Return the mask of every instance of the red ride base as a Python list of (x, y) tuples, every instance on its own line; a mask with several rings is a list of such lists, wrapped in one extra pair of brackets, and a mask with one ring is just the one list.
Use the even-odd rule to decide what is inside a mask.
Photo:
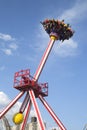
[(15, 88), (21, 91), (29, 91), (27, 90), (32, 89), (34, 92), (36, 98), (39, 96), (37, 95), (42, 95), (42, 97), (48, 96), (48, 83), (37, 83), (37, 81), (35, 81), (35, 80), (30, 74), (30, 70), (28, 69), (24, 70), (22, 70), (18, 72), (15, 73), (14, 78), (14, 88)]
[(48, 83), (38, 83), (38, 80), (45, 64), (49, 55), (50, 52), (54, 44), (55, 40), (58, 40), (55, 35), (53, 37), (53, 33), (50, 39), (50, 41), (43, 55), (39, 65), (37, 69), (35, 75), (34, 73), (34, 77), (33, 78), (30, 74), (30, 70), (29, 69), (23, 70), (20, 71), (15, 73), (14, 78), (14, 88), (18, 89), (20, 92), (13, 100), (0, 114), (0, 120), (10, 109), (18, 100), (19, 99), (23, 96), (24, 93), (26, 93), (26, 95), (22, 104), (20, 108), (19, 113), (21, 112), (22, 114), (25, 110), (25, 108), (27, 108), (25, 114), (23, 122), (21, 126), (21, 129), (19, 130), (25, 130), (25, 128), (29, 114), (30, 113), (31, 105), (33, 105), (36, 115), (36, 117), (37, 117), (40, 130), (45, 130), (44, 122), (43, 122), (38, 105), (36, 101), (36, 98), (39, 98), (40, 100), (46, 108), (57, 124), (60, 128), (60, 130), (66, 130), (66, 129), (53, 111), (52, 109), (44, 99), (45, 96), (48, 96)]

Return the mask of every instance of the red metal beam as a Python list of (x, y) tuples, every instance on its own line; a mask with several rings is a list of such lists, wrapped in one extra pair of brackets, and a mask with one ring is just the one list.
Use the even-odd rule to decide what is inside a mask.
[(29, 90), (29, 93), (31, 101), (33, 105), (34, 109), (35, 110), (38, 121), (40, 129), (41, 130), (45, 130), (45, 128), (41, 115), (37, 104), (33, 90)]
[(19, 112), (23, 113), (24, 112), (29, 100), (29, 92), (27, 92), (27, 93), (22, 104), (20, 109)]
[(60, 120), (56, 115), (52, 109), (48, 104), (44, 98), (40, 95), (39, 94), (39, 98), (45, 107), (53, 118), (60, 128), (62, 130), (66, 130), (65, 126), (64, 126)]
[(23, 96), (24, 92), (25, 91), (23, 91), (19, 93), (9, 104), (0, 114), (0, 120), (8, 111), (18, 100), (19, 99)]
[(38, 80), (41, 73), (45, 64), (51, 50), (55, 41), (54, 39), (50, 39), (50, 41), (43, 55), (39, 65), (34, 76), (34, 79), (37, 81)]
[(25, 130), (25, 128), (28, 118), (31, 108), (31, 104), (32, 106), (31, 101), (32, 100), (29, 100), (26, 111), (24, 119), (20, 130)]

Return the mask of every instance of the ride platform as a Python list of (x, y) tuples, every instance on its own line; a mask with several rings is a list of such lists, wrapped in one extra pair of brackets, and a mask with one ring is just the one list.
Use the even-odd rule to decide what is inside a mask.
[(33, 89), (34, 93), (35, 93), (35, 97), (38, 97), (39, 94), (43, 96), (43, 97), (48, 96), (48, 83), (39, 83), (36, 81), (35, 80), (30, 74), (30, 70), (28, 69), (24, 70), (22, 70), (15, 73), (14, 76), (14, 88), (15, 88), (21, 91), (29, 91), (29, 89)]

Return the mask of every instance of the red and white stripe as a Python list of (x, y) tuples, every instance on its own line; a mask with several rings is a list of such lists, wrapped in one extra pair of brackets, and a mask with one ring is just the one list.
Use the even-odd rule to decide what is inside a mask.
[(0, 114), (0, 120), (8, 111), (18, 100), (19, 99), (23, 96), (24, 92), (25, 91), (23, 91), (19, 93), (9, 104)]
[(39, 98), (48, 111), (51, 115), (60, 128), (62, 130), (66, 130), (66, 129), (62, 123), (56, 115), (52, 109), (41, 95), (39, 95)]
[(39, 123), (40, 130), (45, 130), (44, 122), (43, 122), (39, 109), (35, 98), (34, 93), (32, 90), (29, 90), (30, 98), (32, 102), (36, 115), (38, 120), (38, 125)]
[(50, 39), (50, 41), (43, 55), (39, 65), (34, 76), (34, 79), (37, 81), (38, 80), (41, 73), (45, 64), (51, 50), (55, 41), (56, 40)]
[(20, 130), (25, 130), (25, 127), (29, 116), (32, 104), (31, 105), (31, 100), (29, 100), (27, 107), (27, 108), (23, 122)]

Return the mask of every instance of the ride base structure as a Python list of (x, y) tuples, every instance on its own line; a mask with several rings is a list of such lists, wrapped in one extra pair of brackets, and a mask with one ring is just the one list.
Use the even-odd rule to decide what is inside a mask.
[[(38, 105), (36, 101), (36, 98), (40, 99), (40, 100), (57, 124), (59, 126), (60, 130), (66, 130), (65, 126), (63, 124), (52, 109), (47, 102), (44, 97), (48, 96), (48, 83), (39, 83), (38, 80), (45, 64), (47, 60), (53, 46), (56, 40), (61, 40), (63, 41), (67, 39), (67, 40), (71, 37), (73, 36), (74, 32), (69, 25), (64, 23), (64, 20), (61, 21), (57, 20), (51, 20), (47, 19), (40, 23), (43, 25), (43, 26), (46, 32), (49, 34), (50, 40), (46, 49), (44, 53), (37, 69), (34, 75), (35, 76), (31, 76), (30, 71), (30, 69), (23, 70), (19, 71), (14, 74), (14, 88), (20, 91), (18, 95), (11, 101), (7, 107), (0, 112), (0, 120), (11, 108), (24, 94), (24, 93), (26, 94), (21, 106), (18, 113), (16, 113), (13, 117), (13, 122), (18, 125), (22, 123), (21, 128), (20, 130), (25, 130), (26, 125), (30, 112), (32, 104), (33, 105), (37, 118), (40, 129), (41, 130), (45, 130), (44, 122), (43, 122)], [(24, 116), (23, 114), (26, 108), (26, 111)]]

